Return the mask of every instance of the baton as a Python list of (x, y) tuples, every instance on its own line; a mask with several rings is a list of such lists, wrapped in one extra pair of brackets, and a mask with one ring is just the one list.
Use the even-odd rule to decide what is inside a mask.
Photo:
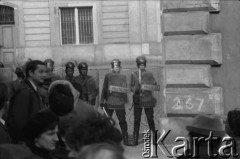
[(104, 113), (109, 119), (109, 116), (104, 107), (103, 108)]
[(129, 109), (130, 112), (133, 108), (134, 104), (132, 102), (132, 105)]

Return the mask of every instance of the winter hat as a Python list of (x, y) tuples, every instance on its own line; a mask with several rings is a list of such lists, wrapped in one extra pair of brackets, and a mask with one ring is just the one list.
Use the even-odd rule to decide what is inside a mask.
[(212, 133), (214, 134), (212, 135), (221, 137), (225, 135), (225, 130), (224, 125), (220, 117), (216, 115), (212, 114), (213, 115), (202, 114), (198, 114), (193, 120), (191, 124), (186, 127), (186, 129), (190, 132), (191, 132), (207, 136), (209, 136), (210, 132), (214, 132)]
[(53, 86), (52, 86), (49, 92), (49, 105), (50, 109), (58, 115), (61, 116), (63, 116), (67, 114), (73, 110), (74, 106), (74, 98), (70, 88), (68, 85), (60, 84), (60, 83)]
[(52, 82), (50, 86), (48, 91), (49, 93), (50, 95), (50, 93), (56, 86), (62, 84), (60, 85), (64, 85), (70, 88), (72, 94), (74, 98), (74, 107), (76, 107), (79, 99), (80, 94), (73, 86), (69, 81), (63, 80), (57, 80), (53, 82)]

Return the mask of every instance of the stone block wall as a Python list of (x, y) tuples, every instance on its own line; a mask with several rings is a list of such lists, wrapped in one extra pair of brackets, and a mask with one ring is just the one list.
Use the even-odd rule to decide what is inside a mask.
[[(184, 127), (188, 124), (192, 117), (199, 113), (216, 114), (221, 116), (224, 114), (223, 101), (223, 92), (221, 87), (214, 86), (212, 80), (212, 66), (221, 67), (222, 61), (222, 52), (221, 33), (217, 32), (211, 32), (209, 15), (213, 12), (218, 13), (219, 11), (219, 1), (213, 0), (201, 1), (175, 0), (176, 1), (163, 0), (161, 1), (163, 12), (162, 18), (163, 34), (163, 47), (165, 58), (166, 88), (165, 93), (165, 109), (166, 115), (171, 118), (163, 118), (159, 119), (161, 124), (161, 129), (168, 130), (168, 129), (175, 130), (171, 136), (174, 140), (177, 135), (187, 136), (187, 132)], [(182, 127), (176, 126), (178, 125), (182, 125)], [(176, 125), (172, 127), (171, 125)]]

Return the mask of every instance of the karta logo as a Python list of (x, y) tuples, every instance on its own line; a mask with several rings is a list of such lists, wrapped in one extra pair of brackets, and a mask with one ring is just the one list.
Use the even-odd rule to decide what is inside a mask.
[[(192, 145), (189, 140), (190, 139), (188, 139), (184, 137), (176, 137), (175, 141), (176, 143), (171, 149), (167, 148), (164, 142), (168, 135), (170, 134), (171, 130), (165, 131), (164, 129), (163, 132), (157, 140), (157, 134), (158, 130), (154, 132), (148, 130), (143, 132), (144, 136), (143, 138), (144, 144), (144, 146), (142, 156), (145, 158), (158, 158), (157, 150), (159, 149), (164, 155), (170, 158), (174, 158), (172, 157), (179, 158), (196, 158), (200, 157), (199, 154), (199, 148), (200, 144), (204, 143), (207, 144), (207, 148), (203, 150), (207, 150), (207, 157), (210, 158), (222, 157), (223, 158), (228, 158), (232, 157), (237, 158), (239, 155), (236, 150), (236, 143), (234, 139), (230, 137), (224, 137), (222, 138), (214, 136), (213, 132), (210, 131), (209, 136), (207, 137), (193, 137), (192, 140)], [(213, 153), (213, 148), (216, 144), (217, 141), (221, 141), (221, 144), (219, 148), (217, 153)]]

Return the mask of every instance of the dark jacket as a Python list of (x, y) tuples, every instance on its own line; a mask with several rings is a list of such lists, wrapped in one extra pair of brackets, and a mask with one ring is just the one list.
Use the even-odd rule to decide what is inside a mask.
[(7, 115), (6, 125), (9, 131), (11, 137), (14, 143), (17, 142), (21, 141), (23, 136), (23, 130), (25, 125), (28, 120), (32, 115), (45, 107), (42, 102), (42, 100), (38, 92), (34, 90), (33, 86), (32, 85), (28, 79), (25, 79), (23, 83), (19, 86), (19, 88), (12, 97), (10, 101), (9, 109)]
[(17, 144), (0, 144), (0, 159), (45, 159), (43, 158), (42, 158), (32, 153), (30, 149), (26, 146)]
[(0, 144), (6, 144), (11, 143), (10, 135), (9, 134), (5, 126), (0, 122)]
[(10, 86), (10, 97), (12, 97), (18, 89), (21, 84), (23, 81), (18, 79), (17, 78), (14, 82), (13, 80)]
[(27, 143), (27, 145), (30, 149), (32, 153), (44, 159), (56, 159), (52, 154), (52, 152), (41, 148), (37, 147), (33, 144), (29, 143)]

